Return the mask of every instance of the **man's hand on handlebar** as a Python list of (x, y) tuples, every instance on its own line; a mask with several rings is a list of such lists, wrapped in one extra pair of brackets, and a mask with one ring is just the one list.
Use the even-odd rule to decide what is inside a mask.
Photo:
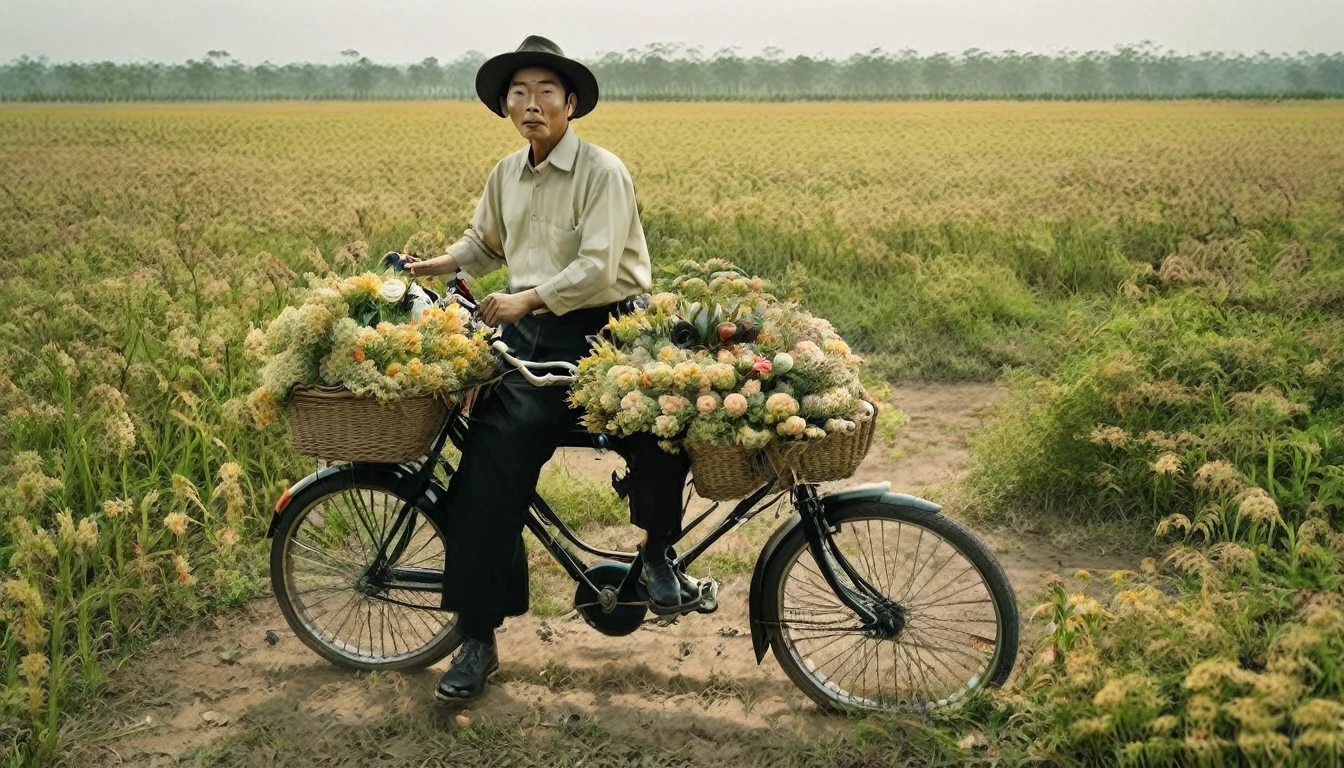
[(412, 256), (404, 256), (404, 268), (416, 277), (457, 273), (459, 268), (455, 259), (451, 254), (444, 254), (435, 258), (422, 260)]
[(515, 323), (525, 315), (545, 305), (534, 288), (517, 294), (494, 293), (487, 296), (480, 303), (478, 315), (482, 321), (491, 326), (497, 327), (502, 324)]

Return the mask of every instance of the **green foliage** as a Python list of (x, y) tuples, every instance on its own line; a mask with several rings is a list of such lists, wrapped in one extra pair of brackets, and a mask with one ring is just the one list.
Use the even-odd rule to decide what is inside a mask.
[(1003, 715), (1017, 718), (1040, 752), (1081, 764), (1328, 765), (1344, 756), (1343, 643), (1344, 532), (1341, 523), (1344, 446), (1344, 305), (1321, 303), (1316, 288), (1331, 281), (1342, 256), (1338, 241), (1306, 222), (1286, 222), (1267, 231), (1242, 230), (1203, 240), (1181, 240), (1153, 272), (1139, 272), (1109, 304), (1100, 324), (1073, 317), (1059, 341), (1058, 365), (1049, 377), (1020, 373), (999, 421), (975, 444), (975, 468), (966, 486), (984, 517), (1064, 516), (1087, 525), (1118, 520), (1155, 527), (1157, 537), (1173, 542), (1161, 562), (1146, 560), (1137, 571), (1118, 571), (1097, 598), (1054, 584), (1034, 614), (1046, 629), (1018, 687), (997, 699)]

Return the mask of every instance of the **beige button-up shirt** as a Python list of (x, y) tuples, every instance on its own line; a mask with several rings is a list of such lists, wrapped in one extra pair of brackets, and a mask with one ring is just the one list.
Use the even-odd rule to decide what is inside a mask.
[(516, 293), (535, 288), (547, 308), (559, 316), (578, 308), (605, 305), (651, 289), (651, 265), (643, 229), (638, 216), (632, 178), (622, 161), (613, 154), (582, 139), (569, 127), (544, 162), (533, 167), (528, 146), (504, 158), (492, 170), (471, 222), (461, 238), (447, 249), (461, 268), (476, 277), (508, 264), (510, 293)]

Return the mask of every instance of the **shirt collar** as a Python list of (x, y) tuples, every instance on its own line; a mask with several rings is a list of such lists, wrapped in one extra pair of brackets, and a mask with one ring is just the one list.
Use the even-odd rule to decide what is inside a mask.
[[(573, 130), (571, 126), (567, 126), (565, 133), (543, 163), (537, 168), (550, 164), (563, 171), (569, 172), (573, 170), (579, 146), (579, 139)], [(529, 148), (525, 151), (523, 169), (525, 171), (531, 169), (531, 149)]]

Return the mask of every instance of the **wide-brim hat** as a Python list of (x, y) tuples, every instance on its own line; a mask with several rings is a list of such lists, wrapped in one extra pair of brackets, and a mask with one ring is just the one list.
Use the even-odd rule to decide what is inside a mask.
[(482, 64), (476, 75), (476, 91), (482, 102), (493, 112), (501, 117), (507, 116), (499, 100), (505, 93), (514, 73), (523, 68), (535, 66), (547, 67), (561, 74), (568, 79), (576, 94), (578, 103), (575, 112), (570, 119), (577, 119), (589, 113), (596, 105), (599, 95), (597, 80), (591, 71), (582, 63), (566, 57), (558, 45), (545, 37), (531, 35), (526, 38), (517, 50), (492, 57)]

